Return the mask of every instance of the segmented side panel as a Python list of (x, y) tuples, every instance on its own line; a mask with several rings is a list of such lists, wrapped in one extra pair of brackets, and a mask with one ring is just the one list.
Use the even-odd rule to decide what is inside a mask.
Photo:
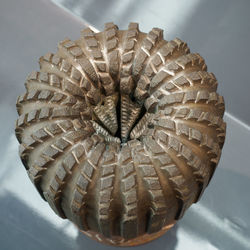
[(19, 148), (19, 153), (23, 163), (27, 170), (29, 168), (28, 163), (30, 158), (33, 153), (37, 148), (42, 146), (49, 141), (52, 140), (58, 136), (60, 136), (67, 131), (74, 130), (74, 127), (71, 121), (62, 121), (58, 123), (54, 124), (50, 124), (45, 127), (39, 129), (30, 134), (25, 136), (22, 141)]
[(105, 29), (103, 33), (104, 37), (104, 41), (106, 54), (107, 58), (107, 64), (109, 68), (109, 72), (112, 78), (116, 81), (120, 68), (119, 69), (120, 61), (120, 56), (118, 48), (119, 41), (117, 36), (117, 32), (118, 28), (114, 23), (110, 22), (105, 24)]
[(90, 52), (89, 54), (92, 58), (95, 69), (100, 79), (103, 88), (104, 88), (106, 96), (107, 95), (111, 95), (115, 93), (116, 84), (114, 80), (112, 78), (109, 72), (108, 62), (106, 62), (105, 57), (105, 56), (102, 51), (101, 44), (93, 31), (89, 28), (82, 30), (82, 38), (83, 36), (85, 42), (85, 46), (87, 47)]
[(121, 59), (120, 81), (120, 93), (124, 94), (125, 95), (130, 95), (135, 87), (135, 83), (133, 79), (132, 74), (133, 61), (135, 56), (136, 51), (136, 45), (138, 40), (139, 28), (139, 27), (137, 23), (130, 23), (127, 31), (125, 31), (124, 39), (123, 44)]
[(59, 160), (69, 149), (69, 148), (73, 147), (76, 142), (85, 136), (83, 131), (79, 130), (77, 131), (73, 131), (65, 132), (62, 136), (61, 138), (57, 138), (44, 148), (40, 150), (36, 156), (35, 160), (30, 163), (30, 168), (28, 169), (28, 173), (30, 178), (37, 188), (42, 194), (43, 196), (43, 189), (41, 186), (43, 182), (47, 182), (47, 178), (43, 176), (48, 175), (49, 170), (56, 168), (55, 164), (55, 160)]
[(88, 230), (89, 229), (88, 222), (86, 217), (87, 211), (85, 205), (86, 207), (86, 202), (88, 189), (91, 184), (91, 183), (96, 176), (96, 171), (99, 171), (100, 166), (99, 165), (100, 160), (103, 154), (105, 149), (105, 145), (103, 142), (99, 142), (96, 146), (92, 148), (87, 156), (85, 161), (82, 164), (80, 168), (80, 174), (74, 186), (75, 186), (73, 192), (73, 198), (71, 204), (71, 209), (73, 216), (74, 220), (80, 228), (84, 230)]
[(188, 49), (187, 44), (176, 38), (172, 41), (164, 43), (158, 49), (149, 59), (149, 61), (145, 69), (145, 73), (141, 75), (139, 80), (138, 81), (134, 96), (141, 101), (145, 100), (148, 96), (149, 95), (148, 90), (152, 79), (162, 68), (165, 64), (178, 57), (189, 52), (189, 47)]
[(101, 167), (100, 172), (100, 177), (98, 181), (99, 185), (99, 191), (97, 195), (98, 203), (98, 209), (97, 209), (99, 220), (99, 229), (102, 234), (107, 237), (111, 237), (114, 220), (114, 215), (112, 209), (112, 202), (117, 203), (113, 198), (114, 196), (114, 192), (115, 178), (117, 178), (116, 172), (116, 168), (118, 168), (118, 144), (111, 143), (113, 144), (109, 144), (109, 149), (104, 152), (102, 160), (100, 164)]
[(135, 162), (139, 162), (137, 167), (140, 172), (140, 175), (142, 178), (147, 191), (150, 198), (150, 204), (148, 210), (147, 232), (148, 233), (153, 233), (159, 231), (163, 227), (166, 217), (167, 212), (168, 214), (167, 202), (163, 193), (163, 187), (151, 158), (145, 149), (141, 144), (137, 144), (134, 150), (135, 150), (134, 154), (136, 158)]
[(121, 57), (120, 83), (121, 105), (120, 109), (121, 115), (121, 137), (122, 141), (126, 141), (133, 126), (141, 111), (141, 106), (131, 100), (132, 95), (135, 87), (135, 83), (132, 74), (133, 61), (135, 56), (136, 50), (137, 41), (138, 41), (139, 28), (137, 23), (130, 23), (128, 29), (125, 34), (123, 45), (123, 49)]
[[(74, 147), (71, 147), (69, 151), (65, 152), (63, 158), (59, 159), (56, 164), (56, 169), (51, 173), (50, 173), (46, 184), (43, 188), (45, 197), (48, 202), (52, 208), (56, 213), (62, 217), (66, 217), (61, 204), (64, 193), (64, 189), (66, 185), (68, 179), (72, 178), (72, 172), (77, 171), (79, 167), (79, 163), (84, 160), (86, 156), (86, 152), (83, 143), (90, 135), (94, 133), (94, 129), (92, 127), (90, 122), (83, 128), (82, 128), (85, 134), (82, 138), (81, 136), (81, 141), (75, 141)], [(68, 146), (69, 142), (62, 138), (61, 138), (54, 144), (54, 148), (55, 147), (62, 150)]]
[(138, 203), (137, 205), (138, 199), (138, 186), (137, 175), (135, 167), (133, 161), (132, 152), (132, 148), (129, 146), (124, 146), (121, 151), (120, 154), (119, 162), (121, 170), (121, 191), (122, 199), (124, 206), (122, 214), (121, 223), (121, 235), (125, 240), (133, 238), (138, 235)]

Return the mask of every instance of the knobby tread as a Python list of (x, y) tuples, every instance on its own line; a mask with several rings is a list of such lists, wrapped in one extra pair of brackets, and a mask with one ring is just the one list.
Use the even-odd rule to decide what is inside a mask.
[(138, 162), (137, 168), (139, 169), (141, 178), (142, 178), (147, 191), (150, 198), (150, 202), (148, 219), (147, 226), (147, 233), (153, 233), (159, 231), (163, 227), (166, 217), (168, 210), (168, 205), (164, 196), (163, 191), (162, 183), (161, 183), (157, 172), (151, 158), (146, 151), (144, 147), (139, 143), (136, 147), (134, 154)]
[[(30, 178), (41, 194), (42, 191), (42, 197), (43, 195), (43, 191), (40, 185), (43, 180), (44, 175), (46, 175), (50, 168), (55, 168), (55, 162), (57, 162), (60, 158), (64, 156), (67, 151), (79, 140), (80, 140), (86, 136), (86, 132), (81, 130), (75, 131), (69, 131), (62, 134), (62, 136), (63, 137), (57, 138), (48, 145), (41, 151), (39, 153), (36, 157), (36, 159), (30, 164), (30, 168), (28, 170), (28, 174)], [(47, 178), (44, 178), (46, 180), (47, 182)]]
[(27, 113), (23, 113), (19, 118), (17, 121), (16, 126), (17, 126), (16, 130), (19, 130), (23, 131), (26, 127), (30, 127), (33, 123), (35, 127), (39, 122), (45, 121), (43, 120), (50, 121), (55, 121), (58, 119), (62, 119), (66, 120), (70, 118), (72, 120), (80, 117), (81, 115), (81, 107), (74, 108), (62, 107), (58, 108), (48, 107), (44, 107), (40, 109), (34, 109), (31, 111)]
[(139, 27), (137, 23), (130, 23), (127, 31), (126, 32), (123, 44), (123, 49), (121, 57), (121, 61), (120, 80), (120, 93), (128, 95), (132, 92), (135, 86), (135, 84), (132, 76), (131, 76), (133, 64), (133, 62), (135, 55), (136, 46), (138, 39)]
[(109, 73), (114, 80), (116, 81), (116, 78), (118, 73), (120, 69), (119, 67), (120, 63), (119, 64), (120, 57), (118, 48), (119, 46), (119, 40), (117, 36), (117, 32), (118, 28), (114, 23), (110, 22), (105, 24), (105, 29), (103, 33), (104, 39), (104, 46), (106, 51), (107, 61), (107, 65), (109, 69)]
[[(219, 146), (218, 142), (213, 138), (204, 132), (202, 132), (199, 130), (195, 128), (190, 127), (184, 123), (179, 123), (173, 120), (168, 119), (170, 118), (161, 117), (161, 119), (159, 120), (153, 120), (152, 123), (156, 128), (160, 129), (165, 130), (170, 133), (170, 135), (176, 134), (178, 138), (184, 138), (182, 142), (189, 141), (194, 144), (198, 144), (197, 150), (199, 151), (203, 149), (208, 157), (208, 158), (212, 159), (217, 156), (218, 156)], [(178, 137), (181, 136), (183, 137)]]
[(66, 57), (68, 61), (69, 61), (74, 65), (80, 66), (81, 70), (81, 72), (91, 83), (93, 85), (96, 87), (100, 86), (99, 85), (99, 81), (98, 76), (91, 62), (86, 56), (82, 49), (81, 48), (76, 42), (72, 41), (69, 39), (65, 39), (65, 40), (59, 43), (58, 48), (59, 49), (58, 53), (60, 53)]
[(48, 125), (47, 126), (34, 131), (34, 132), (24, 138), (23, 139), (22, 143), (20, 144), (19, 151), (20, 156), (25, 167), (28, 169), (28, 161), (32, 153), (38, 146), (43, 144), (50, 140), (62, 135), (64, 133), (71, 130), (73, 131), (75, 129), (73, 124), (71, 121), (65, 120), (66, 121), (61, 121), (57, 123), (53, 123)]
[[(63, 157), (56, 164), (56, 169), (53, 174), (50, 174), (50, 179), (48, 182), (47, 187), (44, 192), (44, 196), (54, 211), (61, 217), (66, 218), (63, 209), (61, 205), (62, 197), (65, 185), (68, 179), (71, 178), (72, 173), (75, 169), (79, 168), (79, 163), (86, 157), (86, 152), (84, 146), (84, 142), (90, 135), (94, 133), (94, 129), (89, 122), (82, 130), (86, 133), (80, 138), (81, 140), (76, 139), (73, 147), (71, 147), (69, 151), (65, 152)], [(69, 144), (69, 140), (64, 140), (62, 136), (55, 144), (58, 148), (62, 150)]]
[(83, 80), (83, 77), (81, 73), (75, 66), (71, 65), (68, 61), (56, 54), (50, 53), (45, 54), (47, 55), (42, 56), (39, 60), (39, 62), (41, 69), (48, 73), (53, 73), (57, 74), (62, 77), (67, 77), (71, 82), (76, 84), (76, 85), (80, 86), (80, 84)]
[(86, 46), (89, 50), (92, 53), (89, 53), (89, 54), (93, 61), (94, 66), (99, 77), (103, 88), (104, 88), (106, 96), (107, 95), (111, 95), (115, 93), (116, 84), (109, 72), (109, 67), (108, 69), (109, 62), (106, 62), (105, 56), (102, 51), (102, 42), (97, 38), (95, 34), (90, 28), (87, 28), (82, 31), (82, 36), (84, 39)]
[[(184, 72), (184, 78), (187, 73), (188, 75), (190, 71), (206, 71), (206, 65), (204, 59), (198, 54), (193, 54), (189, 53), (181, 56), (174, 60), (169, 62), (163, 66), (159, 72), (153, 77), (149, 87), (150, 88), (150, 92), (151, 94), (158, 88), (167, 81), (171, 80), (175, 75), (181, 72)], [(178, 84), (183, 84), (182, 81), (178, 81), (181, 82)]]
[(102, 160), (100, 163), (100, 176), (98, 180), (99, 193), (97, 198), (98, 202), (97, 207), (97, 211), (99, 219), (99, 229), (101, 233), (107, 237), (110, 237), (112, 232), (109, 229), (114, 227), (114, 216), (112, 212), (114, 207), (112, 206), (115, 202), (112, 198), (114, 194), (115, 179), (117, 176), (116, 172), (118, 165), (118, 154), (119, 147), (117, 143), (113, 143), (109, 145), (109, 149), (104, 152)]
[(44, 89), (42, 90), (32, 90), (28, 91), (23, 95), (19, 96), (18, 100), (17, 101), (17, 107), (19, 115), (22, 113), (22, 109), (26, 110), (26, 108), (22, 106), (29, 105), (31, 106), (34, 102), (35, 101), (37, 106), (38, 105), (43, 106), (48, 103), (51, 105), (59, 105), (72, 106), (81, 104), (74, 96), (66, 95), (61, 93), (57, 93), (56, 91)]
[(58, 44), (58, 53), (64, 57), (67, 58), (68, 62), (72, 64), (76, 67), (81, 69), (80, 71), (81, 73), (84, 77), (80, 85), (85, 92), (88, 100), (92, 105), (95, 105), (101, 101), (101, 84), (98, 75), (95, 70), (94, 66), (92, 63), (85, 54), (82, 49), (77, 43), (72, 41), (68, 39), (66, 39)]
[(137, 185), (138, 187), (137, 174), (136, 169), (133, 160), (133, 155), (131, 146), (127, 145), (122, 148), (120, 155), (119, 162), (121, 174), (121, 193), (124, 206), (123, 207), (121, 226), (121, 234), (126, 240), (133, 238), (138, 235), (138, 226), (137, 228), (138, 222), (138, 190)]
[(159, 45), (161, 41), (165, 43), (163, 39), (163, 30), (162, 30), (158, 28), (153, 28), (146, 36), (142, 41), (141, 46), (138, 51), (135, 57), (132, 72), (133, 76), (136, 77), (144, 70), (146, 63), (152, 55), (152, 54)]
[(26, 83), (25, 83), (27, 91), (42, 90), (52, 90), (58, 93), (58, 94), (61, 93), (66, 95), (70, 95), (76, 98), (82, 102), (85, 102), (85, 96), (83, 91), (78, 85), (73, 83), (68, 80), (57, 75), (53, 73), (41, 72), (37, 72), (33, 71), (28, 77)]
[(96, 176), (96, 172), (101, 170), (98, 168), (100, 168), (99, 163), (102, 157), (105, 150), (105, 144), (101, 141), (102, 142), (98, 142), (96, 146), (92, 148), (86, 157), (85, 161), (81, 164), (80, 170), (80, 174), (74, 186), (74, 189), (72, 194), (73, 198), (71, 204), (71, 209), (73, 216), (75, 222), (79, 225), (81, 229), (86, 230), (89, 228), (88, 223), (86, 217), (87, 211), (83, 209), (86, 205), (87, 201), (86, 199), (87, 199), (86, 195), (88, 191), (88, 189), (92, 182), (94, 177)]
[[(192, 190), (188, 186), (187, 181), (187, 177), (181, 172), (179, 168), (168, 153), (168, 151), (165, 146), (161, 146), (158, 142), (151, 137), (147, 137), (145, 140), (145, 145), (150, 151), (152, 156), (154, 160), (160, 162), (160, 173), (165, 176), (168, 180), (169, 184), (176, 199), (179, 205), (178, 211), (174, 211), (174, 215), (175, 219), (180, 219), (184, 214), (187, 208), (191, 205), (192, 201)], [(166, 138), (165, 141), (166, 143)]]
[[(160, 130), (156, 130), (155, 132), (156, 136), (163, 146), (166, 145), (166, 150), (171, 149), (176, 152), (174, 153), (185, 162), (186, 167), (187, 171), (191, 170), (194, 179), (199, 187), (200, 187), (197, 193), (195, 200), (193, 200), (193, 202), (197, 201), (200, 197), (204, 190), (208, 184), (209, 179), (209, 175), (213, 171), (212, 167), (213, 168), (212, 164), (208, 164), (207, 162), (202, 161), (200, 157), (192, 151), (180, 140), (175, 137), (172, 137), (168, 135), (165, 131)], [(213, 162), (215, 158), (213, 158), (212, 160)]]
[(141, 75), (136, 88), (135, 93), (135, 97), (139, 100), (144, 100), (147, 96), (148, 98), (148, 91), (152, 78), (160, 71), (162, 67), (172, 59), (172, 60), (175, 58), (180, 56), (180, 55), (189, 53), (189, 48), (186, 46), (188, 45), (177, 38), (169, 42), (161, 44), (163, 45), (158, 49), (158, 50), (153, 56), (149, 58), (149, 62), (146, 67), (145, 70), (145, 74)]

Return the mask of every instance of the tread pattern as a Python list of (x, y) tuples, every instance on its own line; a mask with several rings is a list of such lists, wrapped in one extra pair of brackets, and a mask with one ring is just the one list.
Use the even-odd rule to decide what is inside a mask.
[(137, 206), (138, 196), (137, 187), (138, 183), (137, 179), (137, 175), (133, 161), (133, 157), (132, 152), (133, 148), (128, 145), (122, 148), (119, 164), (121, 168), (121, 190), (122, 198), (124, 206), (124, 210), (122, 215), (121, 230), (121, 234), (125, 240), (133, 238), (138, 235), (138, 204)]
[(19, 153), (23, 163), (27, 170), (28, 168), (28, 160), (31, 155), (31, 154), (36, 147), (43, 144), (50, 139), (54, 139), (55, 137), (59, 135), (60, 136), (67, 131), (74, 130), (74, 127), (72, 122), (67, 120), (54, 124), (50, 124), (47, 126), (37, 130), (33, 133), (25, 137), (20, 145), (19, 149)]
[(126, 32), (123, 45), (123, 51), (121, 57), (120, 83), (121, 105), (120, 111), (121, 113), (121, 137), (122, 141), (126, 141), (133, 126), (141, 111), (141, 106), (131, 100), (131, 96), (133, 92), (135, 87), (135, 83), (132, 74), (133, 63), (136, 51), (137, 41), (138, 41), (139, 27), (137, 23), (130, 23)]
[(159, 44), (159, 42), (162, 42), (163, 40), (163, 30), (158, 28), (153, 28), (146, 36), (143, 40), (141, 46), (138, 50), (137, 54), (134, 61), (134, 65), (132, 71), (133, 76), (136, 77), (140, 75), (140, 74), (144, 69), (147, 61), (148, 61), (152, 54)]
[(39, 59), (40, 72), (31, 72), (25, 83), (26, 92), (18, 97), (16, 105), (19, 117), (16, 122), (16, 137), (20, 143), (19, 154), (30, 178), (43, 198), (47, 201), (56, 214), (63, 218), (68, 218), (89, 236), (102, 242), (114, 245), (121, 245), (149, 237), (182, 217), (190, 206), (199, 200), (211, 179), (220, 159), (226, 133), (226, 123), (222, 120), (225, 109), (224, 98), (217, 93), (217, 81), (215, 76), (209, 72), (203, 58), (197, 53), (191, 53), (186, 43), (177, 38), (168, 42), (163, 39), (163, 30), (154, 27), (148, 34), (140, 32), (138, 23), (130, 23), (127, 30), (121, 30), (113, 23), (106, 23), (104, 31), (96, 33), (89, 28), (82, 30), (80, 40), (72, 41), (68, 38), (59, 43), (57, 53), (48, 53)]
[(139, 27), (137, 23), (130, 23), (124, 39), (123, 49), (121, 57), (121, 61), (120, 80), (120, 93), (127, 95), (130, 95), (134, 88), (134, 81), (132, 75), (133, 60), (135, 56), (136, 51), (136, 46), (138, 39)]
[(102, 48), (100, 47), (100, 43), (96, 37), (94, 32), (89, 28), (87, 28), (82, 31), (82, 37), (84, 38), (86, 46), (90, 51), (89, 55), (90, 55), (93, 61), (95, 68), (97, 72), (106, 95), (110, 95), (114, 94), (116, 85), (115, 82), (108, 71), (108, 64), (105, 59), (105, 57), (102, 52)]
[(179, 39), (177, 38), (167, 43), (163, 43), (163, 46), (159, 48), (157, 52), (152, 56), (150, 61), (147, 65), (145, 69), (145, 75), (141, 75), (136, 88), (135, 93), (135, 97), (139, 100), (145, 100), (146, 97), (148, 97), (148, 91), (152, 78), (161, 70), (162, 66), (163, 66), (172, 59), (176, 58), (179, 55), (186, 54), (189, 52), (189, 48), (188, 48), (186, 43), (183, 42)]
[(73, 199), (71, 205), (71, 210), (75, 218), (75, 222), (79, 225), (81, 229), (86, 230), (89, 228), (88, 223), (86, 220), (86, 211), (83, 209), (86, 203), (86, 195), (88, 191), (89, 186), (94, 182), (93, 179), (95, 177), (96, 173), (95, 173), (99, 164), (101, 158), (105, 149), (105, 145), (103, 142), (99, 142), (89, 153), (89, 154), (86, 158), (81, 167), (80, 174), (76, 182), (73, 192)]
[(111, 206), (113, 202), (112, 199), (113, 194), (114, 190), (114, 185), (116, 173), (116, 169), (118, 166), (118, 157), (117, 153), (119, 149), (119, 148), (118, 144), (111, 144), (109, 148), (109, 149), (104, 152), (102, 161), (100, 164), (101, 167), (100, 172), (100, 177), (98, 181), (100, 186), (100, 191), (98, 197), (98, 214), (100, 222), (99, 224), (100, 230), (104, 236), (109, 237), (111, 236), (110, 227), (112, 227), (113, 220), (112, 217), (112, 208)]
[(29, 176), (36, 186), (39, 184), (43, 174), (54, 162), (59, 157), (65, 154), (64, 152), (71, 146), (74, 146), (74, 143), (83, 138), (85, 134), (83, 130), (80, 130), (72, 131), (71, 130), (67, 132), (64, 132), (60, 138), (56, 138), (53, 142), (41, 150), (39, 155), (37, 155), (35, 160), (33, 164), (29, 167), (28, 172)]
[[(154, 53), (156, 53), (162, 45), (166, 44), (166, 42), (163, 38), (163, 30), (162, 30), (158, 28), (153, 28), (146, 36), (143, 40), (140, 49), (138, 49), (138, 51), (134, 61), (134, 65), (132, 70), (133, 76), (138, 82), (134, 95), (134, 96), (137, 100), (139, 103), (143, 103), (146, 98), (148, 97), (148, 93), (147, 93), (149, 85), (150, 85), (150, 80), (147, 73), (146, 73), (145, 69), (149, 69), (148, 68), (149, 63), (151, 66), (151, 60), (154, 56)], [(143, 72), (143, 74), (140, 73)]]
[(76, 67), (81, 68), (81, 72), (84, 77), (84, 79), (82, 82), (82, 88), (86, 93), (87, 91), (86, 96), (88, 100), (91, 104), (95, 105), (101, 101), (101, 86), (98, 75), (97, 74), (94, 67), (91, 62), (86, 56), (80, 46), (75, 42), (68, 39), (66, 39), (58, 44), (58, 53), (63, 54), (61, 55), (67, 58), (68, 58), (69, 62), (70, 63), (74, 65)]
[(60, 93), (63, 93), (68, 94), (83, 101), (85, 100), (84, 94), (82, 90), (78, 85), (74, 84), (66, 79), (59, 76), (53, 73), (41, 72), (37, 72), (33, 71), (28, 77), (25, 85), (26, 85), (27, 90), (39, 89), (43, 90), (44, 89), (52, 89)]
[(107, 60), (107, 64), (109, 68), (109, 73), (112, 78), (116, 80), (118, 72), (119, 72), (119, 64), (120, 66), (119, 59), (119, 53), (118, 46), (119, 40), (117, 37), (117, 32), (118, 28), (114, 23), (110, 22), (105, 24), (105, 29), (103, 33), (104, 37), (104, 45), (106, 52)]
[(62, 78), (66, 77), (68, 79), (73, 83), (74, 83), (79, 86), (82, 81), (83, 81), (83, 77), (80, 71), (74, 66), (69, 63), (69, 62), (58, 55), (57, 54), (47, 53), (47, 54), (43, 56), (39, 59), (39, 63), (42, 71), (43, 69), (44, 71), (44, 72), (57, 74), (58, 76)]
[(141, 144), (137, 144), (135, 151), (136, 158), (138, 162), (138, 169), (140, 170), (142, 179), (145, 184), (151, 202), (150, 203), (149, 216), (147, 224), (147, 232), (150, 234), (159, 231), (162, 227), (166, 218), (166, 215), (168, 211), (165, 197), (164, 196), (161, 182), (157, 173), (156, 168), (153, 163), (150, 157), (145, 149)]
[[(63, 158), (56, 163), (57, 167), (53, 174), (50, 174), (50, 179), (48, 182), (47, 187), (44, 192), (44, 196), (54, 211), (61, 217), (66, 218), (66, 217), (61, 206), (62, 197), (65, 185), (68, 179), (72, 177), (72, 172), (76, 169), (78, 164), (85, 158), (86, 154), (85, 149), (83, 145), (85, 139), (93, 133), (94, 133), (94, 129), (92, 128), (91, 123), (87, 123), (81, 130), (85, 132), (82, 137), (80, 141), (76, 138), (73, 144), (74, 146), (70, 148), (70, 150), (63, 154)], [(58, 148), (62, 150), (66, 148), (71, 143), (63, 137), (56, 141), (54, 145)]]
[(165, 143), (161, 145), (159, 140), (158, 142), (151, 137), (148, 138), (144, 141), (147, 148), (152, 154), (152, 158), (160, 162), (160, 173), (164, 175), (168, 180), (169, 184), (172, 188), (174, 196), (178, 203), (179, 207), (177, 211), (174, 211), (176, 219), (180, 219), (184, 214), (189, 205), (191, 205), (192, 201), (192, 192), (188, 185), (186, 176), (182, 172), (176, 164), (170, 154), (168, 149), (169, 147), (165, 147), (167, 136), (166, 134), (162, 135), (161, 133), (160, 137)]
[[(208, 183), (209, 174), (211, 174), (211, 170), (209, 166), (204, 162), (192, 151), (183, 143), (179, 140), (174, 137), (169, 136), (168, 134), (161, 130), (162, 131), (156, 131), (156, 135), (159, 139), (161, 135), (165, 140), (161, 145), (165, 145), (166, 151), (170, 149), (183, 160), (186, 168), (186, 172), (191, 171), (194, 178), (196, 182), (199, 186), (200, 188), (198, 193), (196, 199), (193, 200), (193, 202), (197, 201), (200, 197)], [(179, 214), (183, 215), (183, 212)]]

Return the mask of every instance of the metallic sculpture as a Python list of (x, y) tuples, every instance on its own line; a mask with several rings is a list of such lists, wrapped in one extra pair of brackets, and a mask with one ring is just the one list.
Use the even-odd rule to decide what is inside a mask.
[(190, 53), (186, 43), (178, 39), (164, 41), (162, 29), (154, 28), (147, 34), (140, 32), (136, 23), (130, 23), (127, 31), (121, 31), (112, 23), (107, 23), (103, 32), (95, 33), (89, 28), (82, 31), (81, 37), (78, 41), (65, 40), (59, 43), (57, 54), (49, 53), (40, 58), (40, 72), (32, 72), (26, 80), (26, 93), (18, 97), (17, 106), (19, 117), (16, 124), (16, 135), (20, 143), (20, 156), (30, 178), (42, 196), (57, 214), (72, 221), (89, 236), (101, 242), (120, 246), (142, 244), (160, 236), (180, 219), (191, 204), (198, 201), (209, 182), (219, 161), (224, 140), (226, 127), (222, 118), (224, 113), (224, 98), (216, 93), (217, 83), (215, 76), (207, 72), (204, 60), (199, 54)]

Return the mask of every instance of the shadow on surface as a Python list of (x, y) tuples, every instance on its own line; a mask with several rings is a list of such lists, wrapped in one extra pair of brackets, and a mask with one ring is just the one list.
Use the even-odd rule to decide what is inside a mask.
[(249, 213), (250, 202), (249, 195), (249, 186), (250, 178), (226, 169), (218, 168), (215, 173), (214, 177), (204, 194), (200, 202), (192, 206), (187, 212), (184, 217), (179, 223), (179, 227), (187, 233), (192, 239), (197, 239), (197, 244), (203, 245), (205, 249), (238, 249), (245, 250), (250, 249), (250, 245), (249, 234), (250, 236)]
[[(176, 236), (178, 228), (178, 227), (177, 223), (176, 225), (162, 236), (159, 238), (149, 243), (142, 245), (136, 247), (137, 250), (150, 250), (154, 249), (161, 250), (174, 250), (177, 243), (177, 238)], [(126, 250), (130, 250), (133, 248), (129, 247), (116, 247), (105, 245), (102, 244), (95, 241), (94, 241), (83, 234), (79, 232), (77, 239), (76, 239), (78, 247), (77, 250), (81, 250), (85, 249), (92, 250), (111, 250), (117, 248), (117, 249)]]
[(0, 244), (1, 242), (0, 250), (18, 250), (22, 249), (31, 250), (44, 250), (44, 249), (48, 250), (65, 249), (70, 250), (75, 248), (72, 243), (75, 243), (62, 232), (52, 226), (49, 222), (45, 220), (30, 208), (17, 198), (9, 192), (7, 192), (2, 196), (0, 196), (0, 210), (1, 214), (0, 219)]

